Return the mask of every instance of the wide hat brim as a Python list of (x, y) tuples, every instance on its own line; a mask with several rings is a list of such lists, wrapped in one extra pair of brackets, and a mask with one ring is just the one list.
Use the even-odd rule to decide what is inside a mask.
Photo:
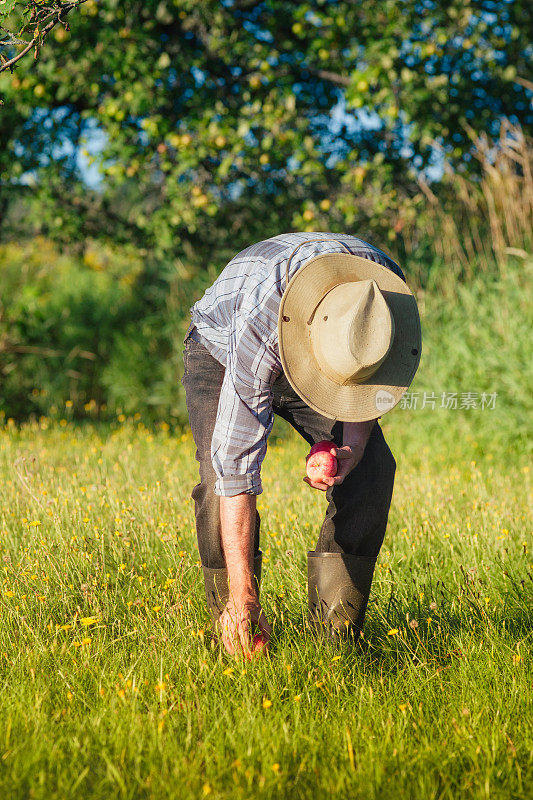
[[(312, 258), (297, 271), (290, 281), (281, 300), (278, 322), (279, 351), (284, 373), (297, 394), (312, 408), (327, 418), (347, 422), (357, 422), (376, 418), (391, 410), (400, 400), (412, 381), (419, 365), (421, 354), (421, 333), (420, 320), (416, 299), (403, 279), (387, 268), (368, 259), (350, 254), (330, 253)], [(325, 294), (339, 284), (368, 279), (374, 280), (385, 298), (394, 320), (394, 339), (386, 358), (375, 373), (361, 384), (341, 385), (330, 378), (321, 370), (314, 356), (310, 336), (313, 314)]]

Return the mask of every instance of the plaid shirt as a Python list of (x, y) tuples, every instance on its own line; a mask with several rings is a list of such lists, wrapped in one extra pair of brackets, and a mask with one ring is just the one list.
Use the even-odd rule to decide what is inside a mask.
[(320, 253), (347, 252), (340, 242), (344, 242), (352, 253), (372, 260), (392, 270), (405, 280), (403, 273), (396, 263), (382, 251), (351, 235), (312, 232), (282, 234), (252, 245), (235, 256), (224, 269), (218, 278), (191, 310), (192, 325), (196, 327), (198, 338), (214, 358), (226, 367), (212, 441), (211, 456), (216, 475), (215, 494), (231, 496), (243, 493), (260, 494), (262, 490), (260, 471), (273, 421), (272, 398), (272, 384), (282, 371), (279, 353), (277, 324), (280, 303), (286, 284), (286, 265), (291, 253), (298, 247), (290, 263), (289, 280), (303, 264)]

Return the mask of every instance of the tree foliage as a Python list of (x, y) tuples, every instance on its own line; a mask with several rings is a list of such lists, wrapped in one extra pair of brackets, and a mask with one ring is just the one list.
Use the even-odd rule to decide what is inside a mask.
[[(417, 174), (434, 164), (437, 142), (452, 167), (467, 174), (476, 172), (471, 135), (483, 131), (496, 136), (503, 117), (531, 132), (532, 5), (521, 0), (368, 0), (364, 3), (336, 0), (292, 3), (288, 0), (88, 0), (73, 19), (70, 33), (59, 27), (53, 35), (64, 47), (43, 46), (42, 57), (26, 72), (3, 78), (5, 119), (1, 123), (0, 184), (6, 210), (19, 177), (31, 174), (33, 206), (42, 210), (37, 227), (70, 242), (83, 239), (88, 232), (142, 243), (159, 253), (196, 251), (202, 259), (230, 253), (243, 244), (288, 229), (355, 229), (375, 239), (393, 239), (407, 218), (416, 214)], [(99, 162), (105, 181), (91, 193), (79, 178), (78, 148), (86, 147), (87, 159)]]

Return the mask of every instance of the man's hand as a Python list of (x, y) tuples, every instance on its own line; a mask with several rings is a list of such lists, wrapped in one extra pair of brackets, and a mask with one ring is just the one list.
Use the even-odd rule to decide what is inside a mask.
[(313, 488), (325, 491), (332, 486), (338, 485), (342, 483), (351, 470), (355, 468), (362, 458), (369, 438), (377, 419), (355, 423), (343, 423), (343, 447), (337, 447), (333, 443), (330, 452), (336, 457), (338, 465), (336, 475), (332, 477), (325, 477), (320, 482), (312, 481), (306, 476), (303, 480)]
[[(265, 616), (257, 597), (249, 596), (239, 599), (231, 596), (219, 620), (223, 645), (228, 653), (233, 656), (242, 653), (248, 660), (252, 657), (254, 652), (267, 652), (272, 629)], [(252, 639), (252, 629), (254, 625), (258, 626), (265, 643), (261, 648), (254, 651)]]
[(319, 481), (311, 481), (307, 476), (302, 480), (312, 487), (325, 492), (330, 486), (334, 486), (342, 483), (351, 470), (357, 466), (363, 456), (365, 448), (363, 445), (356, 444), (346, 445), (340, 447), (332, 445), (330, 452), (337, 460), (338, 467), (336, 475), (332, 477), (326, 477)]

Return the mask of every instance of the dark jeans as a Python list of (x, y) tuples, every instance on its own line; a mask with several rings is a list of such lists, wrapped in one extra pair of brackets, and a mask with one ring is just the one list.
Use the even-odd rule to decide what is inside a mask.
[[(315, 551), (343, 553), (376, 558), (382, 545), (392, 496), (396, 463), (377, 421), (373, 428), (362, 459), (341, 484), (326, 490), (328, 505)], [(211, 460), (211, 441), (216, 419), (220, 392), (225, 370), (223, 366), (212, 357), (203, 345), (189, 336), (185, 341), (183, 382), (192, 434), (197, 448), (196, 457), (199, 463), (200, 481), (193, 489), (192, 496), (195, 502), (196, 528), (202, 566), (216, 569), (225, 567), (220, 535), (219, 497), (213, 493), (216, 477)], [(342, 423), (335, 423), (311, 409), (294, 391), (282, 373), (273, 386), (273, 411), (288, 421), (310, 445), (322, 440), (331, 440), (342, 446)], [(255, 554), (259, 552), (259, 515), (257, 515), (255, 535)], [(312, 490), (302, 485), (302, 492)]]

